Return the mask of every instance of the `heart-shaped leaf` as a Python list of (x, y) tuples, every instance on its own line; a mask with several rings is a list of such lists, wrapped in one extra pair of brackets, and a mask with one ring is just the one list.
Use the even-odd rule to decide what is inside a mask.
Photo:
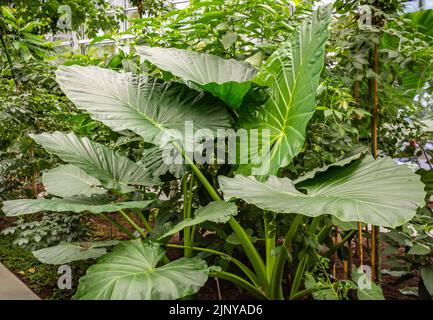
[(80, 195), (89, 197), (95, 194), (104, 194), (107, 190), (103, 189), (99, 180), (89, 175), (82, 169), (73, 165), (61, 165), (44, 173), (43, 172), (42, 181), (46, 191), (53, 195), (61, 197), (68, 197)]
[(81, 138), (72, 133), (67, 134), (58, 132), (53, 133), (31, 134), (30, 137), (43, 147), (50, 153), (54, 154), (64, 161), (74, 165), (82, 169), (90, 175), (99, 180), (104, 187), (108, 189), (114, 189), (120, 192), (128, 192), (133, 191), (133, 188), (127, 185), (136, 185), (153, 186), (160, 183), (158, 179), (153, 177), (150, 171), (142, 164), (136, 163), (98, 143), (92, 141), (85, 137)]
[(171, 48), (165, 48), (137, 47), (137, 51), (142, 57), (161, 69), (169, 72), (187, 82), (191, 82), (222, 100), (230, 106), (237, 109), (241, 104), (244, 97), (251, 87), (252, 80), (256, 73), (256, 71), (250, 64), (232, 59), (224, 59), (214, 55), (186, 50)]
[[(414, 215), (418, 207), (423, 203), (424, 195), (423, 186), (418, 176), (405, 166), (399, 166), (390, 158), (375, 160), (370, 156), (342, 167), (336, 166), (323, 173), (316, 175), (314, 179), (305, 180), (295, 185), (290, 179), (272, 176), (265, 182), (258, 181), (255, 177), (249, 176), (237, 175), (233, 178), (219, 177), (220, 185), (226, 199), (239, 198), (262, 209), (282, 213), (296, 213), (313, 217), (328, 214), (336, 217), (342, 221), (358, 221), (380, 226), (396, 227), (410, 220)], [(306, 190), (307, 194), (302, 193), (298, 189)]]
[(138, 239), (120, 243), (111, 253), (101, 257), (96, 264), (89, 268), (85, 276), (81, 277), (75, 298), (80, 299), (115, 300), (165, 300), (178, 299), (195, 293), (207, 282), (209, 270), (205, 261), (196, 257), (179, 259), (162, 266), (157, 266), (165, 253), (158, 245), (150, 243), (146, 244), (142, 240)]
[(88, 111), (93, 119), (100, 121), (115, 131), (130, 130), (141, 136), (145, 142), (152, 143), (159, 146), (164, 145), (165, 140), (173, 136), (174, 130), (182, 136), (186, 130), (186, 122), (191, 123), (193, 131), (197, 129), (204, 128), (214, 131), (231, 127), (230, 122), (230, 117), (224, 105), (216, 99), (208, 95), (204, 95), (179, 84), (160, 84), (156, 81), (148, 82), (147, 78), (127, 73), (122, 73), (97, 67), (61, 66), (56, 73), (56, 79), (67, 96), (79, 109)]
[(82, 243), (74, 242), (63, 242), (56, 246), (46, 248), (31, 252), (41, 262), (47, 264), (61, 265), (69, 263), (73, 261), (77, 261), (91, 259), (95, 259), (107, 253), (106, 247), (117, 245), (119, 241), (108, 241), (104, 242), (80, 242)]

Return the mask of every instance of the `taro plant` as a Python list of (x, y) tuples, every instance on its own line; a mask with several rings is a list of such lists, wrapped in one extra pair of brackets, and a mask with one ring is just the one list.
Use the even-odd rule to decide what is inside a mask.
[[(424, 200), (423, 183), (407, 167), (399, 166), (387, 157), (376, 161), (372, 157), (358, 154), (326, 167), (308, 173), (295, 180), (280, 176), (282, 171), (302, 149), (306, 135), (306, 127), (314, 112), (332, 7), (325, 6), (319, 8), (290, 35), (258, 70), (245, 62), (180, 49), (137, 47), (142, 58), (161, 70), (174, 76), (174, 82), (93, 67), (59, 67), (56, 77), (63, 91), (76, 106), (115, 131), (131, 130), (153, 147), (147, 149), (141, 162), (134, 162), (87, 138), (59, 132), (30, 135), (36, 142), (68, 164), (59, 166), (46, 173), (43, 180), (46, 189), (53, 197), (49, 199), (23, 199), (4, 202), (3, 211), (10, 216), (46, 211), (87, 212), (104, 216), (106, 212), (119, 212), (138, 232), (140, 238), (121, 242), (108, 254), (106, 247), (114, 243), (67, 243), (33, 252), (45, 263), (63, 263), (77, 259), (101, 257), (80, 280), (76, 299), (177, 299), (196, 293), (210, 276), (231, 281), (254, 296), (267, 299), (297, 299), (323, 288), (302, 284), (310, 264), (317, 256), (316, 244), (323, 243), (330, 229), (323, 221), (326, 215), (345, 222), (357, 221), (387, 227), (396, 227), (410, 220)], [(148, 235), (152, 228), (143, 212), (150, 206), (158, 206), (160, 201), (149, 192), (149, 187), (158, 187), (160, 177), (168, 171), (182, 177), (183, 219), (173, 227)], [(211, 167), (221, 163), (206, 147), (210, 136), (221, 138), (221, 129), (244, 129), (255, 144), (242, 140), (228, 150), (248, 150), (247, 157), (237, 157), (229, 173), (212, 180)], [(210, 229), (226, 223), (231, 229), (245, 256), (238, 259), (229, 253), (196, 244), (196, 232), (202, 225)], [(240, 224), (245, 203), (258, 212), (264, 227), (264, 255), (251, 234)], [(212, 200), (193, 211), (194, 194), (199, 183), (209, 195)], [(171, 262), (165, 254), (165, 248), (183, 249), (186, 256)], [(223, 263), (209, 267), (202, 254), (214, 255), (231, 264), (237, 271)], [(136, 210), (148, 230), (143, 230), (128, 215), (128, 210)], [(183, 245), (168, 243), (169, 237), (179, 232), (183, 234)], [(331, 255), (349, 238), (350, 232), (342, 241), (330, 247), (324, 255)], [(285, 269), (290, 274), (290, 288), (282, 284)], [(283, 216), (284, 228), (279, 228), (275, 222)], [(211, 164), (202, 162), (204, 155), (213, 160)], [(309, 239), (311, 243), (303, 247), (302, 242)], [(167, 162), (167, 149), (169, 158), (176, 161)], [(191, 172), (183, 170), (185, 164)]]

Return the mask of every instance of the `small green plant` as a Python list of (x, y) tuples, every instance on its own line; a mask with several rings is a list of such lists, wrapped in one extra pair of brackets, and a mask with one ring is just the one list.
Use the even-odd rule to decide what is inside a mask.
[(62, 241), (72, 242), (84, 238), (89, 229), (83, 224), (81, 216), (79, 215), (67, 213), (54, 215), (42, 214), (42, 217), (38, 220), (27, 221), (26, 217), (19, 217), (13, 226), (7, 228), (2, 231), (1, 234), (6, 235), (13, 235), (14, 239), (13, 244), (31, 251), (51, 246), (56, 245)]

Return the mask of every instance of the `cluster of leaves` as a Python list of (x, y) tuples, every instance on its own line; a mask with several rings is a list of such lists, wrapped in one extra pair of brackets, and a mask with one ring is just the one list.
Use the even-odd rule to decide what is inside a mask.
[(207, 1), (193, 0), (185, 9), (172, 11), (160, 16), (133, 20), (133, 25), (129, 31), (137, 37), (137, 44), (145, 44), (150, 46), (173, 47), (182, 49), (189, 48), (199, 52), (205, 52), (228, 58), (232, 57), (243, 58), (255, 55), (250, 61), (257, 66), (261, 64), (265, 55), (274, 50), (279, 43), (287, 38), (311, 6), (311, 1), (304, 1), (296, 7), (296, 2), (285, 0), (281, 1), (233, 0), (228, 1), (218, 0)]
[[(108, 31), (112, 29), (117, 29), (120, 21), (126, 18), (122, 7), (111, 5), (108, 1), (102, 0), (50, 0), (46, 1), (34, 0), (0, 0), (0, 6), (6, 6), (13, 9), (18, 18), (28, 22), (35, 21), (39, 21), (41, 24), (38, 31), (39, 34), (45, 34), (50, 32), (54, 34), (59, 31), (72, 31), (77, 30), (84, 25), (89, 36), (93, 37), (101, 30)], [(58, 21), (63, 18), (71, 22), (71, 27), (66, 23), (62, 24)], [(62, 10), (63, 6), (68, 6), (71, 11)]]
[[(396, 277), (395, 283), (400, 283), (414, 276), (418, 271), (420, 275), (419, 287), (414, 290), (410, 290), (410, 294), (415, 294), (421, 299), (426, 299), (430, 300), (433, 295), (433, 219), (431, 210), (425, 208), (408, 223), (399, 228), (392, 230), (384, 234), (384, 238), (389, 245), (384, 252), (389, 255), (385, 262), (390, 269), (384, 271), (385, 274), (389, 274)], [(400, 289), (403, 293), (409, 290)], [(404, 247), (404, 251), (400, 250)]]
[(49, 215), (45, 214), (38, 220), (27, 221), (24, 217), (19, 217), (14, 225), (1, 231), (2, 236), (11, 234), (14, 237), (13, 244), (31, 251), (59, 244), (62, 241), (71, 242), (85, 238), (88, 230), (84, 224), (80, 222), (81, 216), (67, 213), (65, 214)]

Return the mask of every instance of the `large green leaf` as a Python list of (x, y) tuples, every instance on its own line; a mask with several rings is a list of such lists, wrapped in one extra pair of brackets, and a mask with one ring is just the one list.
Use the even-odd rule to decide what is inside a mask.
[(39, 144), (43, 146), (48, 152), (56, 155), (61, 159), (82, 169), (95, 178), (99, 180), (104, 187), (108, 189), (114, 189), (123, 192), (129, 192), (134, 189), (127, 185), (137, 185), (152, 186), (159, 184), (159, 180), (153, 177), (150, 171), (143, 165), (139, 163), (135, 163), (127, 158), (113, 151), (102, 145), (92, 141), (85, 137), (81, 138), (72, 133), (67, 134), (58, 132), (53, 133), (31, 134), (30, 136)]
[(164, 238), (168, 236), (172, 235), (182, 230), (186, 227), (197, 225), (202, 223), (208, 221), (219, 223), (225, 223), (233, 216), (237, 215), (237, 208), (235, 204), (221, 201), (212, 202), (206, 206), (198, 209), (195, 213), (194, 218), (185, 219), (163, 235), (159, 238)]
[(171, 48), (143, 47), (136, 47), (138, 54), (162, 70), (167, 71), (187, 82), (191, 82), (206, 91), (219, 98), (230, 106), (236, 108), (240, 106), (244, 97), (251, 87), (252, 79), (256, 75), (256, 70), (248, 63), (239, 61), (232, 59), (224, 59), (210, 54), (194, 52), (194, 51)]
[(87, 211), (96, 214), (104, 212), (115, 212), (122, 209), (135, 208), (141, 209), (146, 207), (153, 202), (153, 200), (141, 201), (110, 202), (104, 201), (96, 197), (89, 198), (83, 197), (75, 197), (73, 198), (67, 198), (59, 199), (61, 198), (45, 199), (24, 199), (12, 200), (3, 202), (2, 210), (8, 216), (17, 216), (25, 214), (30, 214), (44, 211), (63, 212), (74, 212), (78, 213)]
[(38, 250), (32, 252), (35, 257), (41, 262), (47, 264), (61, 265), (69, 263), (73, 261), (77, 261), (91, 259), (95, 259), (107, 253), (106, 247), (117, 245), (119, 241), (109, 241), (105, 242), (63, 242), (58, 245)]
[[(328, 214), (336, 217), (342, 221), (358, 221), (380, 226), (396, 227), (410, 220), (424, 200), (423, 185), (420, 180), (408, 167), (397, 165), (391, 158), (384, 158), (376, 160), (369, 156), (342, 167), (332, 167), (325, 172), (316, 175), (314, 179), (306, 180), (294, 185), (293, 181), (287, 178), (280, 178), (272, 176), (265, 182), (259, 182), (255, 177), (238, 175), (233, 178), (219, 177), (220, 185), (226, 199), (239, 198), (262, 209), (283, 213), (297, 213), (313, 217)], [(296, 189), (306, 189), (307, 195)]]
[[(269, 97), (264, 104), (255, 110), (246, 110), (245, 114), (241, 115), (240, 125), (246, 129), (258, 129), (258, 147), (249, 146), (251, 158), (259, 157), (263, 160), (260, 165), (264, 168), (260, 175), (275, 175), (279, 168), (287, 166), (303, 147), (306, 135), (305, 131), (308, 122), (311, 118), (315, 110), (316, 100), (316, 91), (319, 85), (321, 71), (324, 65), (324, 49), (328, 34), (328, 27), (330, 20), (332, 6), (325, 6), (315, 11), (311, 19), (307, 19), (298, 29), (291, 34), (289, 39), (281, 44), (279, 48), (273, 53), (259, 71), (255, 81), (260, 85), (269, 87)], [(246, 165), (241, 165), (237, 172), (247, 175), (256, 174), (252, 169), (255, 165), (251, 162)], [(240, 148), (246, 148), (241, 143)]]
[(164, 251), (156, 244), (147, 244), (138, 239), (119, 244), (112, 252), (100, 258), (97, 264), (91, 266), (85, 276), (81, 277), (75, 298), (80, 299), (115, 300), (161, 300), (178, 299), (196, 293), (207, 281), (209, 272), (206, 262), (196, 257), (192, 258), (182, 258), (159, 267), (158, 264), (164, 255)]
[(73, 165), (61, 165), (44, 173), (43, 172), (42, 181), (46, 191), (53, 195), (61, 197), (68, 197), (80, 195), (89, 197), (94, 194), (104, 194), (107, 190), (103, 189), (99, 180), (89, 175), (83, 170)]
[(121, 73), (111, 70), (96, 67), (62, 66), (56, 71), (56, 78), (62, 89), (68, 97), (78, 108), (89, 112), (92, 118), (100, 121), (115, 131), (130, 130), (138, 134), (147, 142), (159, 145), (164, 145), (165, 139), (174, 135), (173, 130), (183, 135), (186, 131), (185, 126), (189, 120), (195, 129), (205, 128), (213, 131), (230, 127), (230, 118), (224, 105), (216, 99), (208, 95), (203, 95), (180, 84), (159, 84), (155, 81), (149, 83), (146, 78), (141, 77), (128, 73)]

